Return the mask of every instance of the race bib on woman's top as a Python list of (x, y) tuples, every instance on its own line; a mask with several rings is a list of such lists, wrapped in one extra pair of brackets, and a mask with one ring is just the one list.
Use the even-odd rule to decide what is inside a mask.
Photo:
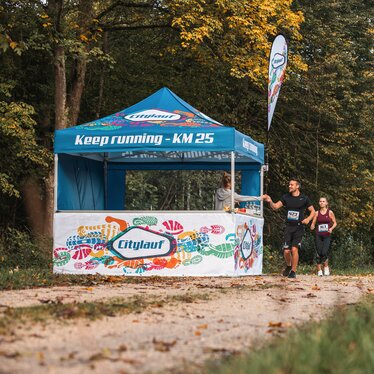
[(287, 219), (293, 221), (298, 221), (299, 219), (299, 211), (295, 211), (289, 210), (287, 214)]
[(318, 232), (328, 232), (329, 229), (328, 224), (319, 224), (318, 227)]

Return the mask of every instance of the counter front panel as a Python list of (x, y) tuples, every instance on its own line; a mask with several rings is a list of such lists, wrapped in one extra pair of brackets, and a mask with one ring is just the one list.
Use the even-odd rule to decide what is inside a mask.
[(167, 211), (159, 212), (150, 211), (146, 212), (57, 212), (54, 216), (54, 239), (53, 268), (55, 273), (149, 276), (159, 275), (164, 276), (222, 276), (253, 275), (262, 274), (263, 240), (262, 242), (263, 219), (246, 215), (217, 212), (187, 212)]

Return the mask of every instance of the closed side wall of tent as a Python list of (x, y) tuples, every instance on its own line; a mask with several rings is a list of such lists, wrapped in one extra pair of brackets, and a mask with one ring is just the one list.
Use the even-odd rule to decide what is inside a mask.
[(104, 183), (104, 173), (103, 162), (92, 160), (86, 158), (60, 154), (58, 161), (58, 187), (57, 210), (105, 210)]

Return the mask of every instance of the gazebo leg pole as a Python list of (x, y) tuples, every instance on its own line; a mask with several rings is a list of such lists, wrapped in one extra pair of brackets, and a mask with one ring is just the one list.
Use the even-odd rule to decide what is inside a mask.
[(235, 152), (231, 152), (231, 210), (234, 210), (234, 201), (235, 183)]
[[(264, 192), (264, 165), (261, 165), (260, 170), (260, 196), (262, 196)], [(260, 205), (260, 212), (262, 218), (263, 216), (263, 201), (261, 198)]]
[(107, 160), (107, 153), (104, 153), (104, 208), (106, 211), (107, 207), (108, 187), (108, 183), (107, 179), (108, 177)]
[(59, 155), (55, 154), (54, 159), (54, 212), (58, 211), (57, 210), (57, 201), (58, 201), (57, 197), (58, 191), (58, 156)]

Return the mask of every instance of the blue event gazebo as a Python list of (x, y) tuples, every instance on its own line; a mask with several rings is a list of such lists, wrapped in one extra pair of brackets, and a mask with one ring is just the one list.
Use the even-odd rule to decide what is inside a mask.
[(162, 88), (140, 102), (115, 114), (78, 126), (55, 131), (55, 211), (123, 210), (125, 203), (125, 180), (126, 170), (230, 170), (233, 177), (235, 170), (240, 170), (242, 174), (241, 194), (259, 196), (262, 192), (264, 153), (264, 146), (231, 127), (225, 126), (192, 107), (167, 88)]

